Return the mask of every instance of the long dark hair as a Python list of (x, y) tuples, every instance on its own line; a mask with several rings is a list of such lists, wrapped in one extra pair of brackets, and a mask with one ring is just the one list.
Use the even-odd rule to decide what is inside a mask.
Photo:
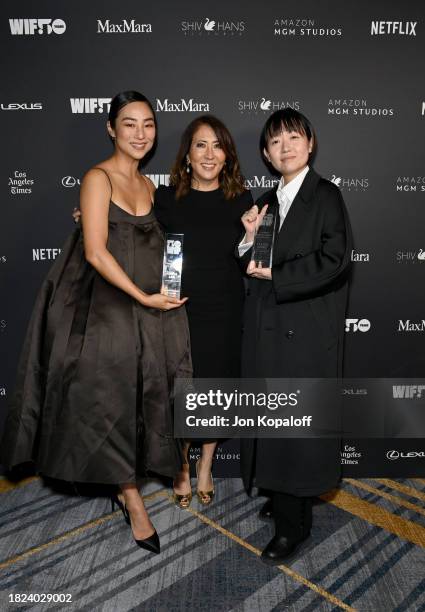
[(305, 115), (294, 109), (288, 108), (277, 111), (270, 115), (265, 124), (261, 133), (260, 140), (260, 144), (261, 154), (265, 162), (269, 165), (269, 163), (264, 156), (264, 149), (267, 149), (268, 142), (275, 136), (281, 133), (282, 130), (289, 131), (294, 131), (306, 136), (309, 141), (313, 140), (312, 149), (309, 159), (312, 163), (316, 155), (318, 146), (316, 134), (311, 123)]
[(192, 172), (187, 172), (186, 156), (188, 155), (195, 132), (203, 125), (208, 125), (214, 132), (220, 145), (226, 156), (226, 162), (221, 171), (219, 177), (219, 184), (222, 189), (226, 199), (230, 199), (239, 195), (245, 191), (243, 175), (242, 176), (234, 142), (232, 137), (229, 131), (222, 121), (212, 115), (202, 115), (191, 122), (184, 131), (182, 136), (180, 145), (170, 176), (170, 184), (176, 188), (176, 198), (178, 199), (186, 195), (189, 191), (191, 184)]

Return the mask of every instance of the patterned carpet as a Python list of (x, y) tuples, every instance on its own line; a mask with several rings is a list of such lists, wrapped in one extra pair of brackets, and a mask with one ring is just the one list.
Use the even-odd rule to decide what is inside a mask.
[[(143, 488), (149, 513), (160, 535), (162, 550), (160, 555), (152, 555), (137, 548), (119, 512), (111, 513), (108, 499), (79, 496), (52, 490), (39, 479), (32, 478), (16, 484), (0, 479), (0, 610), (49, 610), (122, 612), (133, 611), (233, 611), (237, 612), (357, 610), (375, 612), (425, 611), (425, 480), (344, 480), (340, 489), (317, 501), (314, 507), (314, 528), (309, 544), (291, 564), (275, 568), (264, 565), (257, 556), (273, 534), (272, 526), (259, 520), (257, 514), (264, 498), (248, 499), (239, 479), (219, 479), (216, 483), (217, 495), (212, 506), (204, 510), (195, 499), (189, 510), (178, 510), (169, 499), (170, 491), (151, 481)], [(10, 595), (29, 594), (70, 594), (73, 602), (23, 603), (10, 602)]]

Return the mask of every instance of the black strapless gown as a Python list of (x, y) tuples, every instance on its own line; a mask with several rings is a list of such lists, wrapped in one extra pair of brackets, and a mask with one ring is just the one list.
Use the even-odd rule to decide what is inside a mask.
[[(180, 441), (173, 439), (173, 385), (175, 377), (191, 377), (191, 367), (189, 331), (184, 307), (165, 312), (144, 307), (102, 278), (84, 258), (82, 229), (77, 228), (67, 241), (42, 286), (34, 308), (19, 365), (16, 388), (6, 423), (1, 449), (1, 462), (9, 469), (24, 462), (34, 461), (38, 472), (49, 477), (78, 482), (117, 483), (134, 482), (137, 477), (152, 473), (173, 477), (180, 468), (182, 460)], [(133, 216), (111, 202), (109, 214), (108, 249), (136, 285), (148, 293), (160, 292), (164, 237), (153, 211), (144, 216)]]

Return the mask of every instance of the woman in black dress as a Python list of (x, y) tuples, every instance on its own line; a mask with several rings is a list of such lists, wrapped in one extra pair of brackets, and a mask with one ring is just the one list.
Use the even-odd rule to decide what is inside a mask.
[[(223, 123), (212, 115), (205, 115), (193, 120), (185, 130), (171, 175), (169, 187), (161, 186), (155, 191), (155, 215), (166, 232), (184, 234), (184, 259), (182, 281), (182, 294), (190, 298), (186, 305), (189, 323), (194, 376), (200, 378), (239, 378), (244, 288), (240, 269), (234, 254), (242, 229), (240, 217), (252, 204), (251, 192), (245, 190), (233, 139)], [(211, 470), (216, 441), (203, 442), (201, 456), (197, 463), (197, 494), (200, 502), (207, 506), (212, 500), (214, 492)], [(174, 482), (175, 501), (181, 507), (187, 507), (192, 501), (188, 461)]]
[(153, 185), (139, 171), (139, 164), (156, 142), (156, 122), (152, 105), (138, 92), (123, 92), (112, 100), (107, 129), (114, 143), (114, 154), (93, 168), (85, 175), (81, 188), (82, 223), (68, 240), (43, 285), (33, 312), (18, 372), (17, 386), (2, 442), (2, 461), (8, 469), (23, 462), (34, 461), (38, 472), (49, 477), (76, 482), (93, 482), (115, 485), (114, 499), (120, 507), (138, 545), (154, 552), (159, 552), (159, 539), (147, 513), (136, 484), (137, 478), (153, 472), (173, 477), (180, 471), (183, 459), (181, 446), (173, 438), (172, 415), (172, 394), (174, 377), (191, 377), (190, 345), (184, 301), (160, 294), (164, 236), (152, 211)]

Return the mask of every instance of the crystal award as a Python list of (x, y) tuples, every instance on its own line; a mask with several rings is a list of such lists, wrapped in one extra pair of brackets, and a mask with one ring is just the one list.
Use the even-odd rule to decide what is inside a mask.
[(256, 231), (253, 245), (251, 261), (254, 261), (257, 267), (271, 268), (272, 264), (272, 256), (274, 240), (276, 220), (278, 215), (273, 210), (265, 214), (261, 224)]
[(183, 255), (183, 242), (184, 234), (165, 233), (165, 241), (163, 263), (162, 284), (161, 293), (171, 297), (180, 299), (182, 273)]

